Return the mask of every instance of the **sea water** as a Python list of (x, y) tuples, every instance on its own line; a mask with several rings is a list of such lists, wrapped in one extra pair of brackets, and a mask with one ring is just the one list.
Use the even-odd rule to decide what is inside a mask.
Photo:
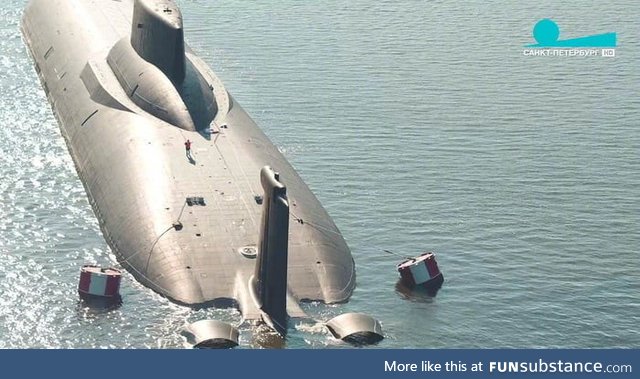
[[(638, 27), (640, 7), (630, 0), (610, 4), (593, 0), (576, 3), (545, 1), (322, 1), (268, 0), (257, 2), (181, 0), (188, 44), (205, 60), (299, 172), (330, 213), (352, 249), (357, 269), (357, 286), (350, 303), (334, 306), (311, 303), (304, 307), (319, 323), (346, 311), (364, 312), (381, 320), (386, 336), (377, 348), (640, 347), (640, 81)], [(210, 317), (239, 325), (243, 347), (265, 345), (234, 310), (193, 310), (176, 305), (140, 285), (126, 272), (122, 284), (123, 306), (111, 311), (95, 311), (81, 304), (76, 293), (80, 266), (86, 263), (117, 265), (104, 240), (20, 36), (19, 23), (25, 0), (6, 0), (0, 13), (0, 348), (182, 348), (185, 342), (178, 332), (187, 323)], [(526, 57), (525, 45), (535, 43), (531, 33), (536, 21), (551, 17), (561, 26), (561, 39), (616, 31), (619, 40), (615, 57)], [(385, 249), (406, 257), (434, 250), (446, 281), (436, 297), (401, 289), (395, 267), (403, 258), (385, 253)], [(331, 337), (318, 322), (293, 319), (286, 348), (339, 348), (347, 346)]]

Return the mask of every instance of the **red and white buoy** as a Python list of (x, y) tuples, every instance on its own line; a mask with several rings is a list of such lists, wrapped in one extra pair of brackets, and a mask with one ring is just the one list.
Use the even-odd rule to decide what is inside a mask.
[(443, 275), (440, 270), (435, 259), (435, 254), (431, 252), (426, 252), (417, 257), (408, 259), (397, 265), (397, 268), (401, 276), (401, 281), (406, 287), (411, 288), (418, 286), (422, 286), (428, 289), (436, 289), (440, 288), (444, 280)]
[(119, 290), (121, 281), (121, 271), (111, 268), (103, 268), (93, 265), (84, 265), (81, 270), (80, 280), (78, 290), (80, 297), (85, 300), (93, 300), (101, 298), (106, 299), (111, 299), (115, 300), (120, 298)]

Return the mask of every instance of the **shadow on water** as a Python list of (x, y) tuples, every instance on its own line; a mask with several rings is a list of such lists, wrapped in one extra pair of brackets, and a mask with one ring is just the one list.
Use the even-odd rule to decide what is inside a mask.
[(77, 303), (76, 312), (79, 318), (90, 318), (102, 315), (120, 308), (123, 302), (121, 296), (119, 296), (112, 298), (101, 298), (97, 297), (80, 299)]
[(441, 287), (442, 283), (431, 287), (417, 286), (410, 288), (404, 284), (403, 284), (402, 280), (398, 280), (395, 286), (396, 293), (403, 299), (411, 302), (422, 303), (433, 303), (436, 296), (438, 292)]

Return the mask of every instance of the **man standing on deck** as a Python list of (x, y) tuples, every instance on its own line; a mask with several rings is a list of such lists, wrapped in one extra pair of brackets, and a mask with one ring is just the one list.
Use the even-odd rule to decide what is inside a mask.
[(193, 161), (193, 159), (191, 155), (191, 144), (192, 144), (190, 140), (188, 138), (185, 143), (184, 142), (186, 153), (186, 155), (189, 160), (189, 161)]

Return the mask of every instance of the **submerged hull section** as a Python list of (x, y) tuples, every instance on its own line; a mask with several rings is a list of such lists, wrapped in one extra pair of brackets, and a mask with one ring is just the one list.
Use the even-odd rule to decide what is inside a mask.
[[(288, 313), (295, 317), (299, 300), (315, 300), (330, 303), (347, 301), (355, 285), (355, 270), (350, 252), (342, 236), (326, 212), (292, 167), (240, 106), (234, 102), (213, 72), (185, 46), (184, 68), (178, 62), (169, 68), (147, 67), (145, 62), (122, 58), (132, 46), (117, 46), (131, 40), (134, 1), (92, 0), (31, 0), (22, 19), (23, 36), (35, 63), (36, 69), (74, 161), (106, 240), (122, 265), (143, 284), (178, 303), (189, 305), (235, 304), (246, 318), (259, 318), (259, 312), (248, 288), (257, 261), (247, 251), (257, 249), (262, 209), (256, 197), (262, 195), (259, 171), (265, 164), (274, 168), (287, 188), (290, 210), (288, 256)], [(186, 158), (184, 141), (191, 140), (193, 162)], [(188, 197), (202, 197), (205, 205), (187, 205)], [(167, 75), (166, 70), (183, 70), (184, 74)], [(210, 136), (202, 131), (210, 127), (217, 133)], [(140, 79), (126, 79), (139, 71)], [(154, 80), (164, 73), (164, 80)]]

